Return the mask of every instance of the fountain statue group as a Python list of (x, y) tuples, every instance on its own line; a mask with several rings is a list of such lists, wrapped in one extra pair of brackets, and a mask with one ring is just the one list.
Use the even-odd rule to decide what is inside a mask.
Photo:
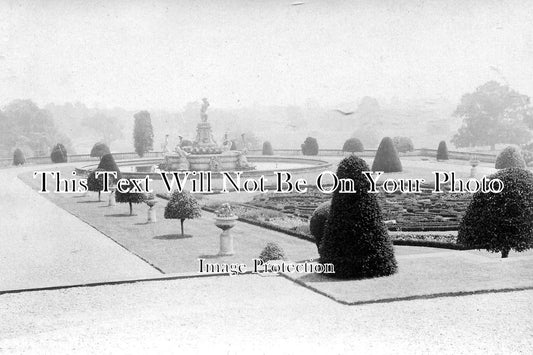
[(208, 99), (202, 98), (203, 103), (200, 112), (200, 121), (197, 125), (197, 134), (192, 146), (183, 146), (181, 136), (179, 144), (175, 148), (173, 152), (168, 152), (167, 146), (168, 142), (168, 136), (167, 134), (163, 150), (165, 157), (164, 170), (173, 171), (215, 171), (249, 170), (254, 169), (253, 165), (249, 163), (246, 156), (247, 152), (246, 147), (241, 151), (234, 151), (230, 150), (232, 143), (228, 139), (226, 135), (222, 146), (219, 146), (214, 139), (208, 117), (207, 111), (209, 104)]

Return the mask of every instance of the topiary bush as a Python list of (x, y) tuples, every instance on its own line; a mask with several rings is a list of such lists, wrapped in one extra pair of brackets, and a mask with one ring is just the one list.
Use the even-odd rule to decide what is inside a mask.
[(13, 165), (17, 166), (22, 165), (24, 165), (26, 161), (25, 158), (23, 151), (20, 149), (18, 148), (14, 151), (13, 156)]
[(145, 201), (145, 193), (139, 192), (133, 192), (134, 186), (130, 179), (128, 179), (129, 185), (124, 184), (123, 188), (126, 187), (127, 192), (121, 192), (117, 189), (115, 194), (115, 198), (116, 202), (121, 203), (129, 203), (129, 215), (132, 216), (133, 214), (133, 203), (137, 204)]
[(397, 151), (402, 153), (414, 151), (414, 146), (412, 140), (408, 137), (403, 137), (397, 136), (393, 138), (394, 147), (395, 146), (397, 150)]
[(502, 258), (506, 258), (510, 250), (520, 252), (533, 247), (533, 173), (527, 170), (519, 168), (509, 168), (500, 171), (489, 177), (493, 179), (500, 179), (504, 185), (503, 191), (499, 193), (484, 193), (478, 192), (474, 194), (471, 202), (460, 224), (458, 234), (458, 243), (477, 249), (485, 249), (492, 252), (502, 252)]
[(51, 158), (52, 162), (57, 163), (62, 163), (67, 162), (68, 158), (67, 151), (63, 144), (59, 143), (53, 147), (51, 154)]
[(269, 141), (265, 141), (263, 144), (262, 151), (262, 155), (274, 155), (273, 149), (271, 144)]
[(367, 193), (369, 183), (361, 172), (369, 169), (365, 161), (357, 156), (353, 155), (342, 160), (338, 167), (337, 174), (339, 179), (345, 178), (352, 179), (354, 183), (355, 193), (341, 193), (338, 187), (333, 193), (329, 215), (319, 249), (321, 263), (333, 263), (335, 271), (333, 277), (344, 278), (363, 278), (385, 276), (395, 273), (397, 268), (393, 247), (383, 220), (382, 213), (375, 194)]
[(342, 148), (343, 152), (348, 152), (352, 153), (357, 152), (363, 152), (364, 148), (362, 143), (359, 139), (355, 138), (352, 137), (345, 141), (345, 142)]
[(261, 259), (265, 262), (271, 261), (274, 260), (285, 260), (286, 258), (285, 252), (283, 250), (278, 244), (273, 242), (269, 242), (265, 247), (259, 256), (259, 259)]
[(447, 146), (445, 141), (441, 141), (438, 146), (437, 153), (437, 160), (449, 160), (448, 151)]
[(186, 219), (192, 219), (197, 218), (201, 216), (201, 209), (197, 201), (189, 192), (185, 191), (180, 192), (176, 190), (172, 194), (170, 199), (165, 208), (164, 215), (164, 219), (179, 219), (181, 223), (181, 236), (184, 237), (184, 231), (183, 224)]
[(311, 217), (309, 223), (310, 234), (314, 237), (318, 249), (323, 236), (325, 225), (326, 225), (329, 214), (331, 204), (330, 200), (322, 203), (316, 208)]
[(402, 172), (402, 165), (400, 160), (399, 155), (390, 137), (384, 137), (381, 142), (376, 153), (372, 166), (373, 171), (396, 172)]
[(520, 168), (525, 168), (526, 164), (524, 159), (518, 149), (512, 146), (508, 146), (500, 152), (496, 159), (495, 166), (496, 169), (503, 169), (515, 167)]
[(117, 177), (116, 179), (111, 176), (110, 177), (110, 185), (114, 184), (114, 182), (122, 177), (120, 170), (113, 157), (112, 154), (106, 154), (101, 157), (101, 159), (97, 169), (99, 169), (103, 171), (111, 172), (115, 172), (117, 173)]
[(91, 150), (90, 155), (92, 157), (94, 157), (101, 158), (103, 155), (111, 153), (110, 152), (109, 148), (106, 144), (99, 142), (95, 144)]
[(316, 139), (312, 137), (307, 137), (303, 144), (302, 143), (301, 148), (303, 155), (311, 156), (318, 155), (319, 148), (318, 143)]
[(103, 190), (104, 186), (104, 179), (103, 175), (99, 175), (97, 179), (96, 175), (96, 171), (105, 171), (102, 169), (95, 169), (97, 170), (91, 172), (88, 176), (87, 180), (87, 184), (88, 190), (94, 192), (98, 192), (98, 201), (101, 201), (101, 191)]

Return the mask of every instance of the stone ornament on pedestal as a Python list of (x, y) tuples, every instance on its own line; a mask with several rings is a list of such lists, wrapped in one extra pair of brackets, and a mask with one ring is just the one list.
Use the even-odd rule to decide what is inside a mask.
[(219, 210), (216, 211), (215, 224), (218, 228), (222, 229), (222, 233), (220, 235), (220, 247), (218, 255), (223, 256), (229, 255), (233, 255), (234, 253), (233, 236), (230, 231), (236, 224), (238, 217), (233, 213), (230, 204), (224, 203)]
[(155, 199), (149, 199), (144, 202), (149, 206), (147, 218), (147, 223), (153, 223), (157, 222), (156, 213), (154, 207), (157, 202)]

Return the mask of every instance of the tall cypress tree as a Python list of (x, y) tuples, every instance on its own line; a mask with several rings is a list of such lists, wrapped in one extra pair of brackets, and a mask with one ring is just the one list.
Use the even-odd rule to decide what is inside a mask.
[(135, 152), (141, 157), (143, 157), (145, 153), (153, 149), (153, 137), (154, 137), (150, 114), (146, 111), (140, 111), (134, 115), (135, 120), (134, 127), (134, 142)]

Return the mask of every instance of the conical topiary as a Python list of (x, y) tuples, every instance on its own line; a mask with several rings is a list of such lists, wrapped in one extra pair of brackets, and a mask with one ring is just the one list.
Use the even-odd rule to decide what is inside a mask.
[(343, 148), (342, 147), (343, 152), (348, 152), (352, 153), (357, 152), (363, 152), (364, 148), (362, 143), (359, 139), (352, 137), (345, 141)]
[(508, 146), (500, 152), (500, 153), (497, 157), (495, 164), (495, 169), (503, 169), (515, 167), (520, 168), (525, 168), (526, 164), (524, 159), (521, 153), (514, 147)]
[(382, 213), (375, 194), (368, 193), (368, 182), (361, 172), (369, 169), (365, 161), (353, 155), (344, 159), (339, 165), (337, 175), (339, 179), (353, 179), (356, 193), (341, 193), (338, 188), (334, 192), (323, 238), (319, 248), (320, 259), (321, 263), (333, 263), (335, 272), (333, 276), (341, 278), (359, 278), (374, 277), (390, 275), (396, 272), (397, 268), (393, 247), (383, 220)]
[(438, 146), (436, 159), (439, 160), (447, 160), (449, 159), (448, 155), (448, 151), (447, 146), (445, 141), (441, 141)]
[[(117, 180), (121, 178), (121, 174), (120, 170), (113, 157), (112, 154), (106, 154), (101, 157), (101, 158), (100, 162), (98, 166), (98, 169), (109, 172), (116, 172), (117, 174)], [(112, 177), (110, 177), (110, 179), (111, 183), (116, 180)]]
[(262, 155), (274, 155), (272, 146), (270, 142), (269, 141), (265, 141), (263, 144), (262, 151)]
[(68, 158), (67, 151), (63, 144), (59, 143), (57, 144), (56, 144), (52, 150), (51, 154), (51, 158), (52, 162), (57, 163), (62, 163), (67, 162)]
[(376, 153), (372, 166), (373, 171), (396, 172), (402, 172), (402, 165), (400, 160), (399, 155), (390, 137), (384, 137), (381, 142)]
[(99, 174), (98, 178), (97, 176), (96, 178), (96, 172), (103, 172), (103, 170), (101, 169), (95, 169), (97, 170), (91, 172), (88, 176), (87, 181), (88, 190), (94, 192), (98, 192), (98, 201), (101, 201), (101, 191), (103, 190), (104, 186), (104, 178), (103, 174)]
[(492, 252), (502, 252), (502, 258), (507, 257), (510, 250), (512, 249), (518, 252), (533, 248), (533, 173), (527, 170), (519, 168), (510, 168), (499, 171), (488, 178), (492, 179), (500, 179), (503, 183), (503, 190), (499, 193), (485, 193), (479, 192), (475, 193), (460, 224), (458, 235), (458, 243), (477, 249), (485, 249)]
[(110, 152), (109, 148), (106, 144), (99, 142), (92, 147), (90, 154), (91, 157), (95, 157), (99, 158), (106, 154), (109, 154)]

